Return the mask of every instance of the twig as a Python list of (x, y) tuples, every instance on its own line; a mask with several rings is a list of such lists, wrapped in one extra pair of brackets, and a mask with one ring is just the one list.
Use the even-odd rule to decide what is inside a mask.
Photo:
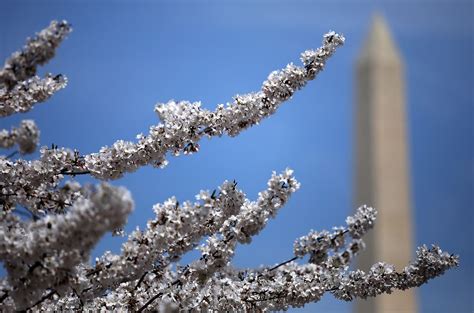
[[(159, 297), (162, 295), (164, 291), (161, 291), (148, 300), (142, 307), (137, 310), (137, 312), (141, 312), (144, 310)], [(178, 278), (177, 280), (174, 281), (170, 286), (165, 289), (167, 289), (181, 282)]]
[(38, 267), (42, 267), (44, 268), (43, 264), (39, 261), (36, 261), (30, 268), (29, 266), (28, 273), (29, 274), (30, 274)]
[(76, 296), (79, 300), (80, 301), (81, 309), (84, 305), (83, 301), (82, 299), (75, 288), (72, 288), (73, 291)]
[(20, 152), (17, 150), (15, 151), (14, 151), (5, 157), (5, 159), (9, 159), (13, 157), (14, 156)]
[(84, 175), (92, 173), (88, 170), (78, 171), (71, 171), (63, 170), (59, 173), (65, 175), (70, 175), (74, 176), (79, 175)]
[(137, 310), (137, 312), (141, 312), (153, 302), (159, 297), (164, 294), (161, 292), (157, 294), (147, 301), (142, 307)]
[(272, 271), (280, 267), (298, 259), (298, 257), (296, 256), (292, 258), (277, 265), (269, 269), (269, 271)]
[(146, 276), (149, 272), (147, 271), (143, 273), (143, 274), (138, 281), (134, 289), (135, 290), (137, 290), (140, 285), (143, 281)]
[[(55, 199), (50, 198), (42, 196), (37, 196), (26, 193), (27, 197), (31, 198), (35, 198), (40, 200), (43, 201), (50, 201), (59, 204), (60, 208), (64, 208), (64, 206), (72, 206), (72, 203), (66, 201)], [(34, 220), (38, 220), (40, 218), (39, 217), (26, 207), (22, 207), (26, 210), (31, 214)], [(0, 197), (4, 197), (4, 198), (13, 196), (17, 196), (17, 194), (15, 193), (9, 193), (7, 194), (0, 194)]]
[[(290, 259), (280, 263), (269, 269), (268, 270), (268, 271), (272, 271), (278, 269), (278, 268), (287, 264), (298, 259), (298, 257), (296, 256)], [(340, 233), (337, 234), (330, 239), (333, 240), (338, 236), (343, 235), (344, 235), (349, 232), (347, 228)], [(318, 237), (317, 240), (319, 241), (325, 237)], [(263, 273), (260, 273), (258, 277), (258, 278), (264, 275)]]
[(25, 310), (26, 311), (27, 311), (40, 304), (54, 295), (56, 292), (53, 288), (49, 293), (44, 296), (34, 304), (30, 307)]

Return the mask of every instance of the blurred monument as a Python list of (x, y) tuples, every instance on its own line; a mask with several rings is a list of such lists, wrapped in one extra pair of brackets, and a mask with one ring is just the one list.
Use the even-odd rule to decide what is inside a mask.
[[(356, 147), (355, 205), (367, 204), (376, 208), (379, 212), (375, 228), (366, 235), (367, 250), (358, 257), (358, 267), (365, 271), (369, 270), (371, 265), (379, 261), (383, 261), (394, 264), (397, 270), (402, 270), (411, 259), (414, 248), (412, 230), (412, 216), (410, 196), (410, 171), (408, 159), (408, 150), (403, 65), (399, 52), (393, 41), (385, 21), (380, 15), (375, 15), (371, 28), (356, 65), (356, 96), (357, 102), (355, 111)], [(355, 306), (357, 313), (408, 313), (417, 312), (417, 301), (414, 289), (400, 291), (370, 299), (357, 301)]]

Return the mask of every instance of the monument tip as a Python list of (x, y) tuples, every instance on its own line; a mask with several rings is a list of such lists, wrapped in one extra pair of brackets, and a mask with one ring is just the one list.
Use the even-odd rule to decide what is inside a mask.
[(371, 24), (368, 35), (365, 41), (358, 59), (358, 63), (363, 63), (377, 61), (381, 60), (388, 63), (393, 62), (399, 64), (401, 63), (400, 54), (398, 49), (395, 44), (388, 26), (382, 14), (376, 11), (373, 15)]

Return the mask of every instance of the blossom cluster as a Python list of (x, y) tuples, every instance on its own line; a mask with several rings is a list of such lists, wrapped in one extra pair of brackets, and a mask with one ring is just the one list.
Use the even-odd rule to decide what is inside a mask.
[(221, 224), (225, 222), (229, 217), (237, 214), (245, 199), (245, 194), (236, 188), (234, 183), (226, 181), (219, 188), (219, 193), (211, 195), (208, 191), (202, 191), (196, 197), (199, 202), (193, 203), (187, 201), (180, 205), (176, 198), (170, 198), (162, 204), (156, 204), (153, 209), (156, 215), (155, 219), (148, 221), (146, 230), (142, 231), (138, 229), (132, 233), (123, 245), (121, 255), (108, 254), (98, 260), (93, 268), (87, 269), (88, 283), (80, 288), (84, 290), (84, 296), (91, 297), (99, 295), (106, 289), (117, 286), (121, 283), (138, 279), (153, 269), (156, 263), (167, 264), (178, 261), (182, 255), (196, 247), (200, 240), (216, 232)]
[(458, 258), (443, 251), (435, 245), (429, 250), (425, 245), (417, 249), (417, 258), (398, 273), (392, 265), (380, 262), (373, 265), (368, 273), (358, 270), (354, 271), (342, 270), (336, 268), (321, 266), (314, 264), (299, 265), (295, 262), (289, 263), (273, 271), (267, 271), (263, 276), (255, 273), (247, 279), (245, 286), (245, 295), (241, 300), (247, 304), (243, 307), (247, 310), (285, 310), (291, 307), (300, 307), (307, 303), (318, 301), (325, 293), (329, 292), (339, 299), (349, 301), (358, 298), (374, 297), (384, 293), (390, 293), (394, 290), (404, 290), (408, 288), (417, 287), (425, 283), (430, 279), (442, 274), (448, 269), (458, 265)]
[(67, 83), (67, 78), (60, 74), (55, 76), (48, 74), (43, 78), (36, 76), (37, 66), (44, 64), (50, 60), (55, 54), (55, 50), (71, 31), (70, 25), (65, 21), (58, 22), (53, 20), (50, 26), (38, 33), (36, 37), (29, 39), (23, 49), (14, 53), (5, 63), (4, 67), (0, 71), (0, 117), (6, 116), (16, 113), (29, 111), (35, 103), (46, 101), (52, 95), (59, 90), (65, 87)]
[(42, 297), (45, 288), (55, 288), (56, 292), (67, 291), (72, 280), (76, 278), (74, 274), (76, 266), (83, 262), (87, 261), (89, 252), (106, 232), (111, 231), (124, 225), (133, 207), (133, 202), (128, 191), (122, 188), (112, 187), (104, 184), (99, 186), (86, 198), (78, 199), (67, 213), (56, 215), (48, 215), (41, 219), (27, 223), (23, 222), (13, 215), (3, 212), (2, 217), (6, 222), (0, 224), (0, 234), (2, 238), (0, 245), (0, 256), (8, 273), (9, 295), (16, 304), (16, 309), (20, 310), (29, 307)]
[(156, 126), (152, 126), (148, 136), (139, 136), (138, 143), (118, 141), (111, 147), (104, 147), (99, 152), (85, 156), (85, 164), (84, 168), (90, 171), (92, 175), (104, 179), (113, 179), (118, 178), (126, 172), (130, 172), (145, 164), (151, 164), (155, 166), (164, 166), (168, 163), (165, 158), (167, 152), (171, 152), (176, 156), (182, 152), (186, 154), (196, 152), (200, 149), (198, 142), (202, 136), (220, 136), (226, 133), (231, 136), (236, 136), (243, 130), (258, 123), (264, 118), (274, 113), (281, 103), (290, 98), (294, 92), (300, 89), (319, 72), (323, 69), (326, 61), (344, 41), (344, 37), (331, 32), (324, 37), (323, 46), (317, 50), (306, 51), (303, 55), (312, 55), (316, 61), (307, 63), (304, 67), (298, 67), (291, 64), (282, 70), (272, 72), (262, 86), (261, 91), (242, 95), (237, 95), (232, 103), (218, 105), (215, 111), (210, 111), (202, 108), (199, 102), (192, 103), (185, 101), (178, 102), (172, 101), (165, 104), (158, 104), (155, 109), (162, 122)]
[(35, 76), (24, 81), (19, 82), (11, 89), (4, 88), (0, 89), (0, 117), (7, 116), (19, 112), (23, 113), (29, 111), (35, 103), (47, 101), (54, 93), (66, 86), (67, 82), (67, 78), (61, 75), (54, 76), (49, 74), (44, 78), (42, 78)]
[(34, 76), (36, 73), (38, 65), (42, 65), (46, 63), (54, 57), (56, 49), (71, 31), (71, 26), (65, 21), (52, 21), (49, 26), (41, 31), (34, 37), (29, 39), (21, 51), (14, 52), (9, 59), (6, 60), (4, 67), (0, 71), (0, 87), (6, 87), (10, 89), (18, 83)]
[(338, 282), (333, 291), (335, 297), (343, 300), (350, 301), (356, 298), (360, 298), (365, 299), (369, 297), (374, 297), (380, 294), (386, 293), (390, 294), (394, 289), (404, 290), (409, 288), (418, 287), (427, 282), (426, 281), (442, 274), (448, 269), (458, 265), (458, 257), (443, 251), (435, 245), (428, 249), (425, 245), (418, 248), (416, 252), (417, 257), (416, 260), (407, 265), (401, 272), (397, 272), (393, 266), (384, 262), (379, 262), (373, 265), (368, 273), (358, 270), (340, 274)]
[(37, 126), (33, 120), (23, 120), (18, 128), (13, 128), (10, 132), (6, 130), (0, 130), (0, 148), (10, 148), (17, 144), (19, 149), (20, 153), (25, 154), (33, 153), (36, 149), (39, 142), (39, 138), (40, 132)]
[[(327, 60), (344, 41), (344, 36), (331, 32), (324, 36), (321, 49), (304, 51), (301, 56), (303, 67), (290, 64), (281, 70), (272, 72), (263, 83), (260, 91), (235, 96), (233, 102), (219, 105), (213, 111), (202, 108), (200, 102), (174, 101), (157, 105), (155, 110), (162, 122), (151, 127), (148, 135), (137, 135), (137, 142), (118, 141), (96, 153), (81, 155), (78, 151), (54, 146), (40, 148), (40, 159), (29, 161), (11, 156), (0, 157), (0, 256), (8, 275), (0, 281), (0, 311), (174, 311), (260, 311), (283, 310), (319, 300), (327, 292), (342, 300), (371, 297), (397, 289), (417, 287), (457, 265), (459, 259), (435, 246), (430, 249), (424, 246), (417, 250), (417, 259), (398, 273), (391, 265), (379, 262), (367, 273), (359, 270), (349, 271), (349, 263), (365, 246), (362, 238), (374, 225), (377, 213), (375, 209), (364, 205), (346, 220), (346, 226), (327, 231), (312, 231), (296, 240), (291, 258), (276, 265), (254, 269), (236, 268), (231, 263), (238, 244), (249, 244), (288, 202), (300, 186), (290, 169), (272, 175), (256, 200), (250, 201), (234, 181), (225, 181), (216, 190), (201, 190), (194, 201), (180, 202), (174, 197), (153, 206), (155, 217), (148, 221), (145, 229), (137, 229), (128, 235), (119, 254), (107, 252), (93, 263), (89, 261), (91, 250), (105, 233), (120, 234), (133, 207), (132, 197), (126, 189), (102, 183), (96, 186), (82, 185), (73, 179), (77, 175), (90, 175), (101, 180), (114, 180), (145, 165), (165, 167), (167, 154), (181, 155), (198, 152), (200, 138), (226, 135), (235, 136), (274, 113), (280, 105), (321, 71)], [(53, 21), (50, 26), (28, 41), (22, 51), (13, 54), (0, 72), (0, 117), (30, 110), (35, 103), (44, 101), (67, 84), (65, 77), (48, 75), (43, 79), (35, 76), (37, 66), (45, 63), (55, 54), (55, 50), (71, 29), (69, 23)], [(0, 148), (11, 148), (16, 144), (21, 154), (33, 153), (39, 141), (39, 130), (32, 120), (23, 120), (18, 128), (0, 131)], [(182, 256), (196, 248), (202, 255), (184, 267), (178, 264)]]
[(80, 162), (80, 158), (77, 153), (67, 149), (50, 149), (42, 148), (40, 151), (43, 156), (41, 160), (30, 161), (19, 159), (14, 162), (5, 158), (0, 158), (0, 197), (3, 210), (10, 210), (14, 209), (16, 205), (20, 205), (35, 214), (51, 213), (64, 211), (80, 193), (81, 189), (79, 185), (72, 181), (66, 181), (63, 185), (61, 182), (64, 176), (61, 172), (57, 170), (62, 164)]
[[(333, 232), (329, 232), (325, 230), (321, 231), (311, 231), (306, 235), (299, 238), (294, 245), (294, 254), (298, 257), (303, 257), (309, 254), (310, 256), (309, 262), (316, 264), (330, 263), (331, 266), (341, 267), (347, 265), (356, 254), (366, 246), (361, 238), (366, 232), (372, 228), (378, 211), (365, 205), (358, 208), (353, 216), (347, 217), (346, 221), (347, 227), (335, 227)], [(347, 245), (345, 235), (352, 237), (351, 241)], [(330, 251), (334, 253), (329, 257)]]

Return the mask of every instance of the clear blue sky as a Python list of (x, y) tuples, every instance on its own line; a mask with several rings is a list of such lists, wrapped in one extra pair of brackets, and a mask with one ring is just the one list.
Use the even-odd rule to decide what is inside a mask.
[[(293, 240), (311, 229), (329, 228), (343, 223), (346, 216), (352, 211), (353, 159), (354, 62), (375, 10), (385, 15), (406, 62), (406, 69), (412, 189), (417, 244), (437, 243), (444, 249), (461, 255), (460, 267), (420, 288), (421, 312), (470, 312), (473, 308), (473, 176), (473, 6), (471, 1), (204, 1), (0, 1), (0, 59), (4, 59), (23, 45), (25, 38), (48, 25), (51, 19), (66, 19), (73, 24), (74, 31), (58, 50), (57, 57), (40, 72), (64, 73), (70, 79), (68, 87), (30, 112), (1, 120), (1, 128), (8, 128), (24, 118), (34, 118), (41, 129), (41, 143), (78, 148), (82, 154), (90, 153), (119, 139), (132, 139), (159, 121), (153, 111), (155, 103), (170, 100), (201, 100), (207, 109), (232, 100), (232, 95), (257, 90), (270, 71), (298, 61), (300, 51), (319, 46), (322, 34), (330, 30), (344, 33), (348, 42), (329, 62), (324, 72), (281, 108), (277, 114), (235, 138), (218, 138), (203, 141), (201, 152), (192, 156), (170, 157), (170, 165), (164, 170), (145, 168), (112, 183), (127, 186), (133, 193), (137, 208), (129, 220), (127, 231), (143, 225), (152, 215), (151, 206), (175, 194), (180, 200), (192, 199), (200, 189), (213, 189), (226, 179), (236, 179), (252, 200), (263, 187), (272, 171), (292, 167), (303, 187), (251, 245), (238, 247), (235, 265), (254, 266), (277, 263), (291, 256)], [(348, 312), (351, 305), (335, 301), (329, 294), (323, 301), (295, 311), (306, 312)], [(120, 238), (106, 238), (96, 250), (94, 257), (109, 249), (119, 252)]]

